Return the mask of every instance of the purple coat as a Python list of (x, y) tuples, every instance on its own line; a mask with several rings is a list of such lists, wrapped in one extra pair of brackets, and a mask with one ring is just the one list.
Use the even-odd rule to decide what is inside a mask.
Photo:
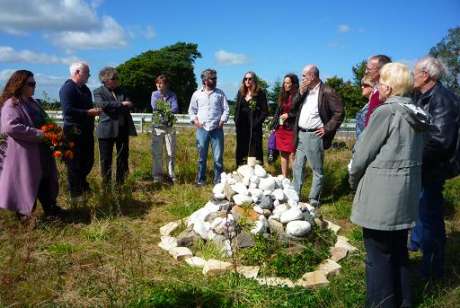
[[(7, 141), (7, 147), (3, 163), (3, 169), (0, 175), (0, 208), (7, 209), (25, 215), (31, 215), (37, 196), (40, 182), (42, 178), (42, 168), (40, 160), (40, 156), (39, 143), (42, 142), (42, 132), (34, 127), (32, 120), (22, 102), (18, 103), (14, 103), (12, 99), (8, 99), (3, 105), (1, 112), (1, 132), (8, 136)], [(50, 168), (51, 191), (47, 192), (51, 198), (56, 198), (58, 194), (58, 181), (55, 161), (53, 158)], [(36, 104), (32, 99), (28, 102)]]

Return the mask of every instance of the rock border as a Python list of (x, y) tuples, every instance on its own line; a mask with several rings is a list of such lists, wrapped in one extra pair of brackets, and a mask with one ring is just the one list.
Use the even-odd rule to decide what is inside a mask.
[(341, 266), (338, 262), (345, 258), (351, 253), (357, 251), (356, 247), (352, 246), (347, 238), (338, 234), (341, 228), (339, 225), (335, 224), (327, 220), (323, 220), (327, 224), (327, 228), (336, 234), (337, 240), (334, 246), (330, 248), (331, 257), (325, 260), (318, 265), (315, 271), (305, 273), (300, 279), (293, 281), (288, 278), (278, 277), (258, 277), (260, 266), (254, 266), (235, 265), (232, 263), (214, 259), (210, 259), (206, 260), (197, 256), (193, 256), (193, 252), (189, 248), (178, 246), (177, 238), (170, 236), (180, 225), (186, 223), (187, 218), (171, 222), (165, 225), (160, 228), (161, 241), (158, 246), (169, 253), (176, 261), (185, 261), (190, 267), (202, 268), (202, 272), (204, 276), (215, 275), (226, 272), (236, 268), (236, 272), (248, 279), (254, 279), (261, 285), (282, 287), (285, 286), (291, 288), (299, 286), (306, 288), (317, 288), (327, 286), (329, 282), (328, 278), (340, 274)]

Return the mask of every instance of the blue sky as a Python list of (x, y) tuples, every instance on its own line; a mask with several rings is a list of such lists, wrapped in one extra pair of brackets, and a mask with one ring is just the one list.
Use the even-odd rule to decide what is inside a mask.
[(200, 71), (208, 67), (217, 68), (219, 80), (217, 85), (224, 90), (229, 98), (233, 98), (243, 75), (247, 70), (252, 70), (269, 83), (279, 80), (288, 72), (300, 73), (305, 64), (313, 63), (318, 65), (323, 79), (335, 75), (348, 79), (352, 78), (351, 67), (371, 55), (381, 53), (388, 54), (394, 59), (411, 65), (444, 37), (449, 29), (460, 25), (460, 0), (416, 1), (253, 1), (164, 1), (62, 0), (0, 0), (0, 83), (4, 83), (13, 70), (25, 68), (34, 71), (38, 83), (36, 97), (42, 97), (42, 91), (47, 91), (51, 97), (57, 97), (59, 87), (68, 76), (68, 63), (78, 59), (86, 60), (90, 65), (93, 77), (89, 81), (90, 88), (98, 87), (97, 72), (106, 65), (118, 65), (146, 50), (159, 48), (181, 41), (197, 43), (203, 57), (196, 62), (195, 70), (198, 76)]

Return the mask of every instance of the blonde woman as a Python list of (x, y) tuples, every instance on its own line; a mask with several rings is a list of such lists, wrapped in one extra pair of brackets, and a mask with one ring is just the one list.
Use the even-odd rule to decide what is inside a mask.
[(421, 171), (424, 133), (429, 127), (428, 116), (423, 110), (415, 106), (410, 98), (406, 97), (413, 89), (413, 77), (406, 65), (399, 63), (388, 63), (380, 71), (379, 92), (382, 105), (375, 110), (367, 126), (356, 145), (350, 172), (350, 185), (357, 191), (353, 203), (351, 218), (352, 222), (363, 227), (364, 245), (367, 253), (366, 260), (366, 282), (367, 290), (366, 307), (408, 307), (412, 305), (409, 278), (407, 241), (408, 231), (413, 226), (417, 217), (418, 198), (421, 188)]

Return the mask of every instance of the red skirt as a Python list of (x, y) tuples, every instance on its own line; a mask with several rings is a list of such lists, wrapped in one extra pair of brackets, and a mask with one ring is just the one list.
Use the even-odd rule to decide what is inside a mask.
[(276, 140), (276, 149), (282, 152), (294, 153), (295, 151), (295, 146), (293, 142), (294, 140), (294, 134), (293, 130), (284, 128), (284, 126), (280, 126), (275, 132)]

